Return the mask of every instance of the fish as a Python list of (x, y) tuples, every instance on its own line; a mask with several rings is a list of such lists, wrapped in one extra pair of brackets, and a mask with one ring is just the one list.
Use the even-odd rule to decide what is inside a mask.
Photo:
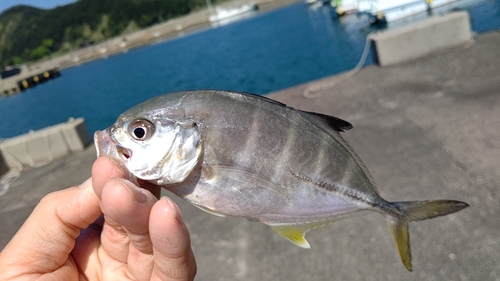
[(388, 202), (382, 198), (368, 169), (355, 152), (342, 137), (340, 133), (352, 129), (352, 124), (339, 118), (318, 113), (298, 110), (266, 97), (247, 93), (215, 90), (198, 90), (171, 93), (155, 97), (125, 111), (113, 125), (102, 131), (95, 132), (94, 138), (98, 156), (107, 155), (121, 161), (134, 177), (166, 189), (195, 206), (213, 215), (241, 217), (268, 225), (283, 237), (300, 247), (311, 248), (304, 235), (310, 230), (362, 212), (373, 212), (382, 214), (396, 243), (401, 260), (407, 270), (412, 271), (410, 244), (408, 226), (409, 222), (424, 220), (454, 213), (468, 207), (468, 203), (452, 200), (439, 200)]

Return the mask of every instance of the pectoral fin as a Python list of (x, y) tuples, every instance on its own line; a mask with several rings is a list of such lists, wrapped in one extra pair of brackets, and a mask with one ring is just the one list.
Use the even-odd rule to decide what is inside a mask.
[(289, 196), (284, 188), (270, 181), (266, 176), (259, 173), (255, 171), (249, 170), (243, 167), (223, 165), (221, 164), (214, 164), (209, 166), (215, 171), (216, 175), (217, 174), (232, 180), (236, 182), (236, 183), (240, 189), (249, 189), (262, 188), (274, 192), (280, 196), (284, 199), (288, 201), (290, 200)]
[(211, 209), (197, 205), (193, 204), (193, 206), (197, 207), (202, 210), (210, 214), (221, 217), (226, 217), (226, 215), (215, 211)]

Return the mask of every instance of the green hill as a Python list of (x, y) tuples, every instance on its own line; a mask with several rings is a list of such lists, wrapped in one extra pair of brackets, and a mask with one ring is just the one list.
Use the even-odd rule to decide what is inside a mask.
[(84, 45), (105, 40), (112, 37), (132, 32), (137, 30), (178, 16), (187, 14), (192, 11), (201, 8), (206, 7), (205, 0), (80, 0), (75, 3), (57, 7), (50, 10), (45, 10), (22, 5), (13, 7), (0, 14), (0, 67), (10, 65), (16, 65), (29, 61), (37, 60), (53, 53), (60, 53), (76, 49)]

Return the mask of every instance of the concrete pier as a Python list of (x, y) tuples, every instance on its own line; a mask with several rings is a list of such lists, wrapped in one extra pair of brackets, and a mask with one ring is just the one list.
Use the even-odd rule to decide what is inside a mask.
[[(500, 131), (498, 124), (500, 114), (500, 32), (492, 32), (478, 36), (474, 45), (455, 47), (408, 62), (382, 68), (372, 65), (364, 68), (346, 81), (342, 74), (273, 93), (268, 96), (299, 109), (337, 116), (352, 123), (355, 128), (342, 134), (363, 160), (372, 174), (382, 196), (389, 201), (440, 199), (454, 199), (468, 202), (472, 207), (445, 217), (410, 224), (410, 228), (414, 273), (407, 272), (401, 263), (384, 218), (377, 214), (367, 215), (346, 219), (308, 233), (307, 237), (312, 248), (307, 250), (294, 246), (264, 225), (236, 218), (220, 218), (205, 213), (166, 192), (179, 204), (185, 221), (190, 232), (198, 267), (197, 280), (313, 280), (395, 280), (500, 280), (500, 223), (500, 205), (497, 200), (500, 196)], [(95, 150), (92, 146), (82, 152), (71, 155), (42, 168), (24, 170), (20, 177), (0, 199), (0, 249), (7, 243), (43, 196), (52, 191), (79, 184), (90, 176), (91, 166), (95, 158)], [(334, 86), (320, 89), (315, 100), (303, 96), (305, 88), (318, 83), (326, 83)]]
[(387, 66), (396, 64), (421, 57), (437, 51), (467, 43), (472, 37), (472, 32), (468, 12), (455, 12), (445, 15), (433, 16), (406, 26), (390, 30), (386, 30), (372, 34), (369, 38), (374, 42), (375, 46), (377, 61), (380, 66)]
[(2, 163), (11, 169), (18, 169), (25, 166), (38, 167), (51, 162), (56, 159), (61, 158), (69, 154), (82, 151), (92, 142), (92, 138), (89, 133), (83, 118), (72, 119), (72, 118), (66, 122), (35, 131), (9, 139), (0, 143), (0, 159), (0, 168)]

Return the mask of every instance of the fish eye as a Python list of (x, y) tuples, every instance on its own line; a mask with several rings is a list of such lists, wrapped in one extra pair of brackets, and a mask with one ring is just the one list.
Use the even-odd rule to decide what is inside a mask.
[(141, 139), (145, 136), (146, 132), (146, 130), (142, 127), (138, 127), (134, 129), (133, 133), (136, 138)]
[(154, 131), (154, 126), (150, 121), (142, 119), (140, 119), (135, 121), (130, 124), (128, 130), (130, 134), (135, 140), (142, 141), (149, 139), (152, 135)]

